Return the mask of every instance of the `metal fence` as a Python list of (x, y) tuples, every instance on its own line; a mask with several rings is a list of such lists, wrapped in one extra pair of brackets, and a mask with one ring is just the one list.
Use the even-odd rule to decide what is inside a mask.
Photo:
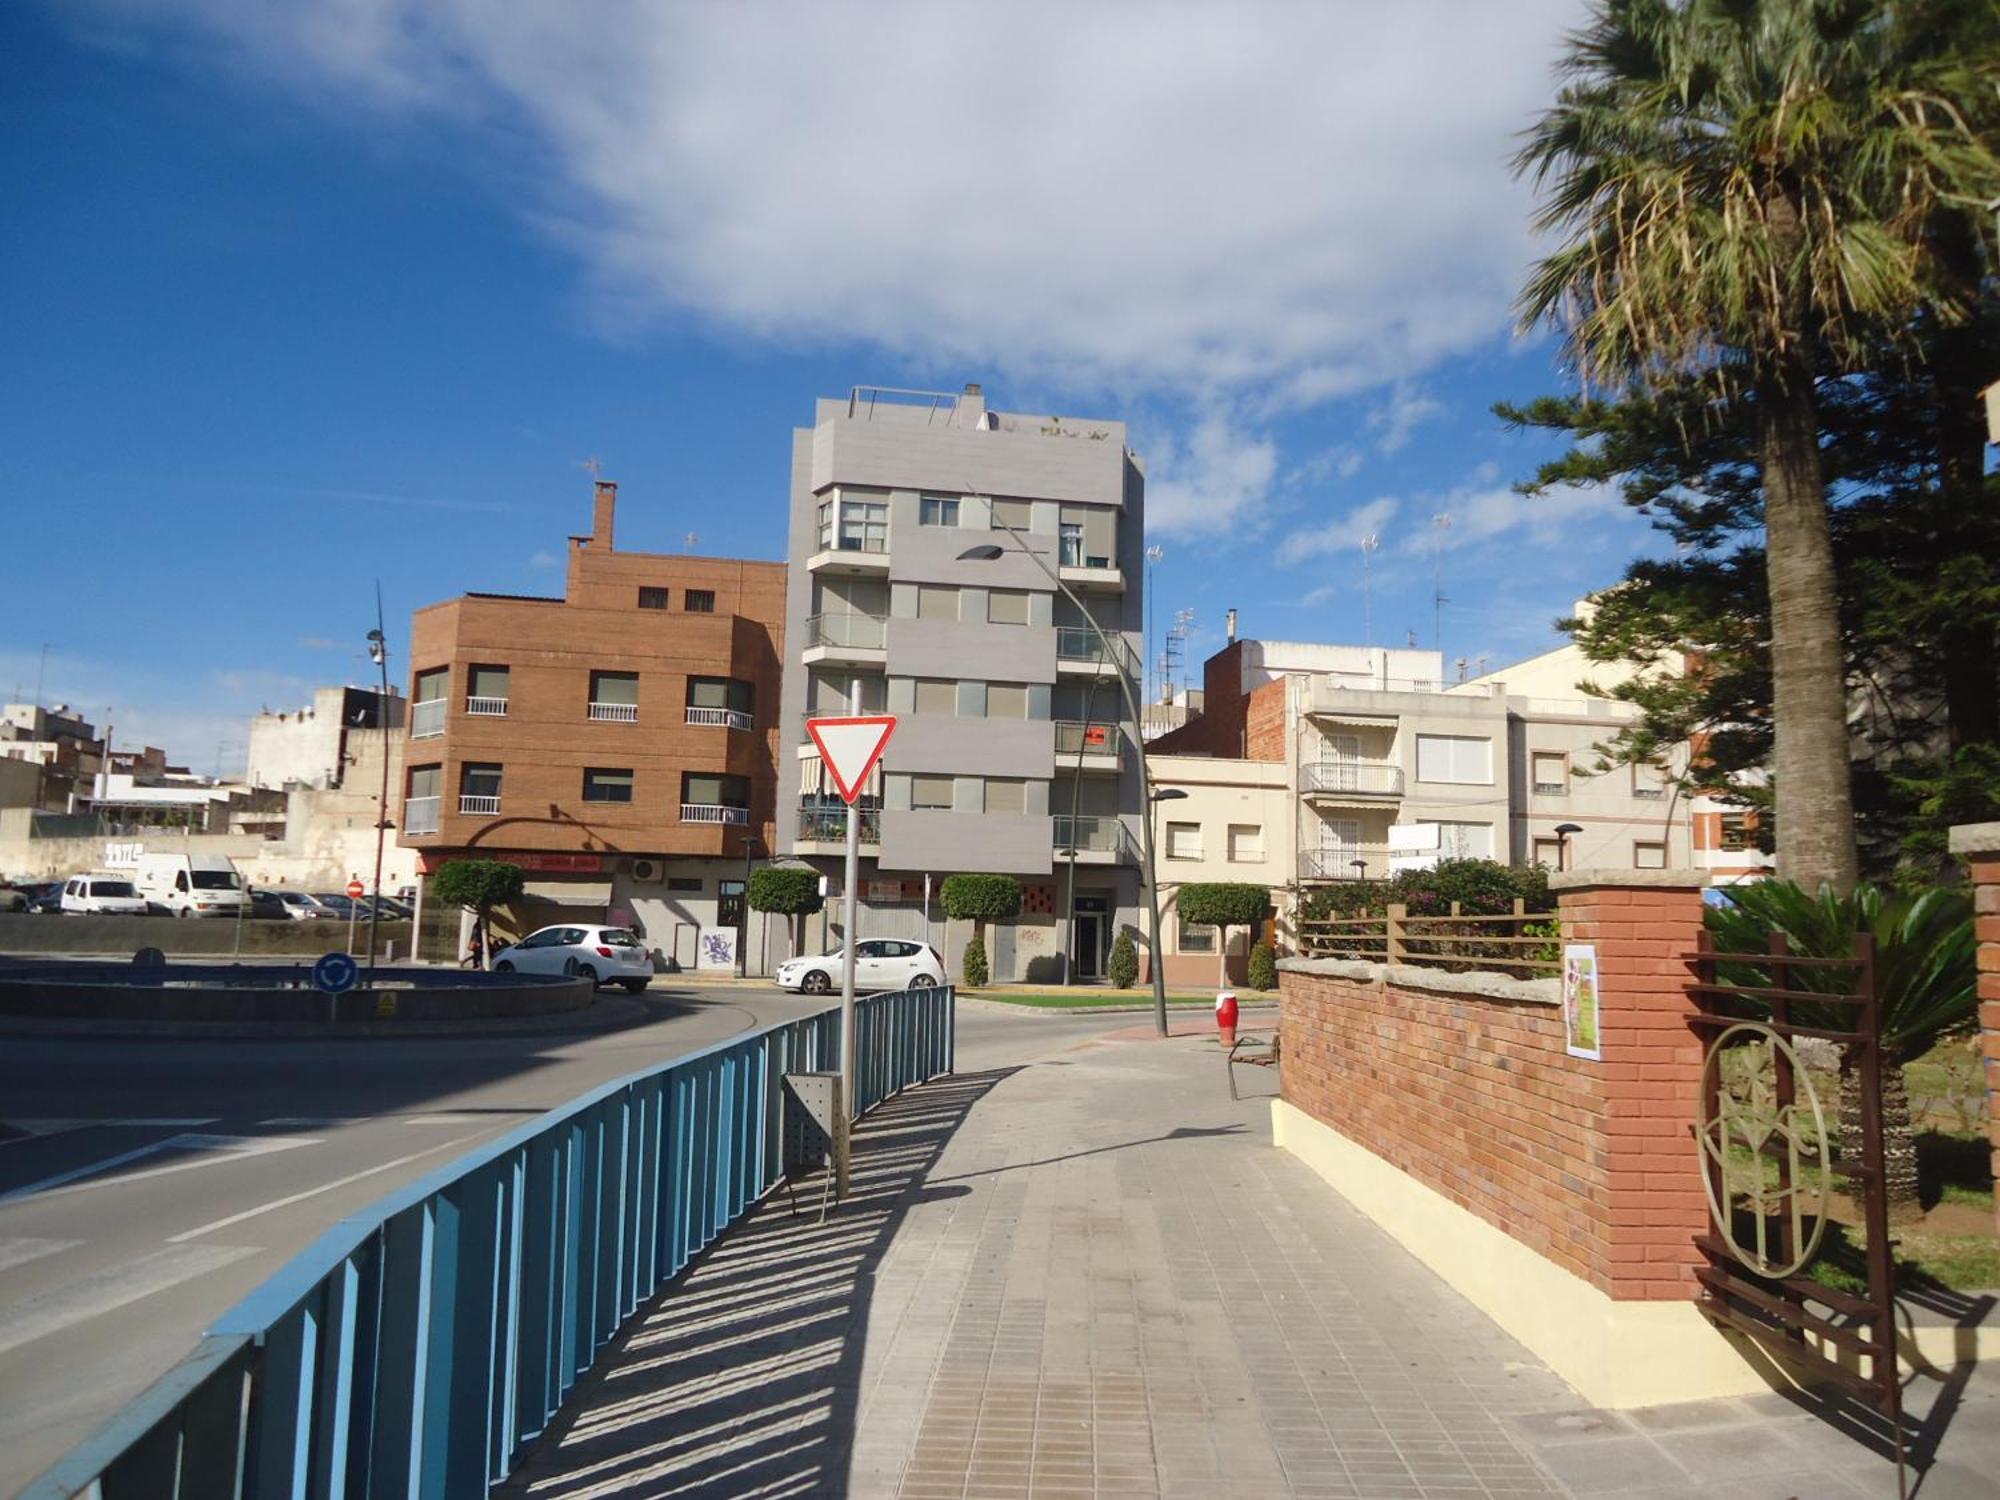
[[(636, 1309), (781, 1179), (783, 1073), (830, 1070), (837, 1058), (839, 1013), (833, 1010), (749, 1034), (609, 1084), (480, 1148), (340, 1223), (219, 1320), (188, 1358), (24, 1492), (24, 1500), (226, 1497), (393, 1496), (424, 1500), (482, 1494), (511, 1471), (603, 1347)], [(952, 1071), (955, 1038), (950, 987), (868, 997), (857, 1002), (856, 1114), (909, 1086)]]

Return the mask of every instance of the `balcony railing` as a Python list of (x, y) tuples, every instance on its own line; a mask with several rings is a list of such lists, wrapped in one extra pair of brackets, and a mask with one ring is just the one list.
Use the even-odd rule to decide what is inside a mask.
[(593, 701), (588, 706), (588, 717), (592, 720), (619, 722), (636, 722), (638, 718), (638, 707), (637, 703), (597, 702)]
[(722, 727), (734, 730), (749, 731), (753, 726), (753, 716), (747, 712), (732, 709), (688, 705), (685, 721), (688, 725)]
[(1107, 757), (1115, 760), (1121, 758), (1123, 742), (1119, 725), (1103, 722), (1055, 721), (1055, 752), (1059, 762), (1072, 761), (1080, 755), (1087, 757)]
[(459, 801), (459, 812), (464, 815), (487, 816), (496, 815), (500, 809), (501, 798), (498, 794), (488, 795), (461, 794)]
[(1056, 654), (1059, 662), (1077, 662), (1097, 664), (1108, 670), (1130, 673), (1134, 670), (1133, 655), (1129, 646), (1114, 634), (1110, 638), (1113, 654), (1107, 654), (1096, 633), (1087, 627), (1059, 627), (1056, 632), (1057, 638)]
[(429, 835), (439, 832), (441, 799), (437, 796), (406, 797), (403, 830), (406, 835)]
[[(1299, 856), (1300, 879), (1335, 880), (1349, 880), (1369, 877), (1386, 872), (1387, 846), (1378, 844), (1357, 844), (1302, 851)], [(1360, 861), (1363, 868), (1355, 868), (1356, 861)]]
[(1303, 764), (1300, 769), (1300, 790), (1305, 793), (1348, 793), (1367, 796), (1400, 796), (1404, 789), (1404, 773), (1400, 767), (1379, 763), (1351, 760), (1339, 760)]
[(886, 641), (886, 618), (878, 615), (852, 613), (814, 615), (808, 618), (806, 648), (826, 647), (873, 650), (884, 649)]
[(444, 698), (413, 703), (410, 714), (410, 735), (412, 739), (422, 739), (442, 736), (445, 732), (448, 703)]
[(680, 808), (680, 822), (687, 823), (747, 826), (749, 819), (748, 808), (708, 804), (693, 804), (683, 803)]
[(505, 716), (507, 712), (508, 699), (504, 697), (488, 697), (472, 696), (467, 698), (465, 711), (468, 715), (479, 716)]
[[(801, 807), (798, 811), (797, 841), (843, 844), (846, 836), (847, 814), (845, 808)], [(873, 808), (858, 809), (858, 837), (861, 844), (880, 844), (880, 810)]]
[(1073, 848), (1079, 853), (1098, 853), (1123, 854), (1130, 845), (1123, 821), (1116, 816), (1080, 816), (1058, 815), (1053, 818), (1053, 849), (1060, 855)]

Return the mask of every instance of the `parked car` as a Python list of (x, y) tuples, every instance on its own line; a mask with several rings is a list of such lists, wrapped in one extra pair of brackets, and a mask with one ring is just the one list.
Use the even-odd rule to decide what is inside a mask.
[[(942, 984), (944, 971), (943, 956), (931, 945), (903, 940), (863, 940), (856, 946), (856, 991), (888, 991), (925, 988)], [(844, 947), (815, 958), (792, 959), (780, 965), (775, 978), (782, 989), (820, 995), (839, 988), (843, 979)]]
[(332, 916), (342, 921), (365, 918), (367, 910), (363, 904), (350, 898), (343, 892), (312, 892), (312, 899), (321, 906)]
[(625, 928), (563, 924), (544, 928), (493, 955), (492, 968), (497, 972), (575, 974), (601, 984), (618, 984), (635, 995), (646, 988), (654, 972), (651, 955), (633, 933)]
[(305, 892), (279, 888), (270, 888), (260, 893), (274, 898), (284, 906), (284, 916), (293, 921), (332, 919), (336, 914), (317, 898)]
[(13, 913), (26, 912), (31, 899), (22, 885), (12, 881), (0, 880), (0, 912)]
[(34, 914), (59, 914), (61, 910), (61, 898), (64, 881), (48, 881), (24, 887), (24, 891), (28, 898), (27, 911)]
[(244, 915), (253, 919), (289, 920), (289, 910), (276, 892), (253, 887), (246, 892), (249, 906)]
[(95, 914), (144, 915), (148, 905), (129, 879), (122, 876), (82, 875), (69, 878), (62, 886), (61, 909), (64, 914)]
[[(364, 901), (372, 901), (379, 912), (382, 920), (409, 920), (415, 916), (414, 907), (398, 899), (385, 895), (379, 895), (371, 898), (364, 898)], [(366, 904), (362, 912), (366, 914)]]

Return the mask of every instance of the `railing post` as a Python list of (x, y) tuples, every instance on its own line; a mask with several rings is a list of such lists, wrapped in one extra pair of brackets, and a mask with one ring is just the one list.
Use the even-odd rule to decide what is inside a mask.
[(1385, 928), (1386, 943), (1385, 947), (1386, 961), (1390, 964), (1401, 964), (1405, 958), (1405, 923), (1407, 916), (1407, 905), (1399, 902), (1388, 904)]

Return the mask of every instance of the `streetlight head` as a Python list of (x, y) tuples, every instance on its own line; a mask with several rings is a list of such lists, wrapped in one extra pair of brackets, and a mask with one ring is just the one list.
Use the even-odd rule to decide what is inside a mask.
[(1154, 790), (1149, 795), (1149, 801), (1156, 803), (1171, 800), (1179, 800), (1187, 798), (1189, 794), (1185, 789), (1168, 787)]
[(996, 544), (981, 544), (962, 551), (955, 560), (964, 561), (992, 561), (1000, 559), (1004, 554), (1004, 550)]
[(1553, 831), (1560, 836), (1569, 836), (1578, 834), (1584, 831), (1581, 825), (1567, 822), (1556, 825)]

